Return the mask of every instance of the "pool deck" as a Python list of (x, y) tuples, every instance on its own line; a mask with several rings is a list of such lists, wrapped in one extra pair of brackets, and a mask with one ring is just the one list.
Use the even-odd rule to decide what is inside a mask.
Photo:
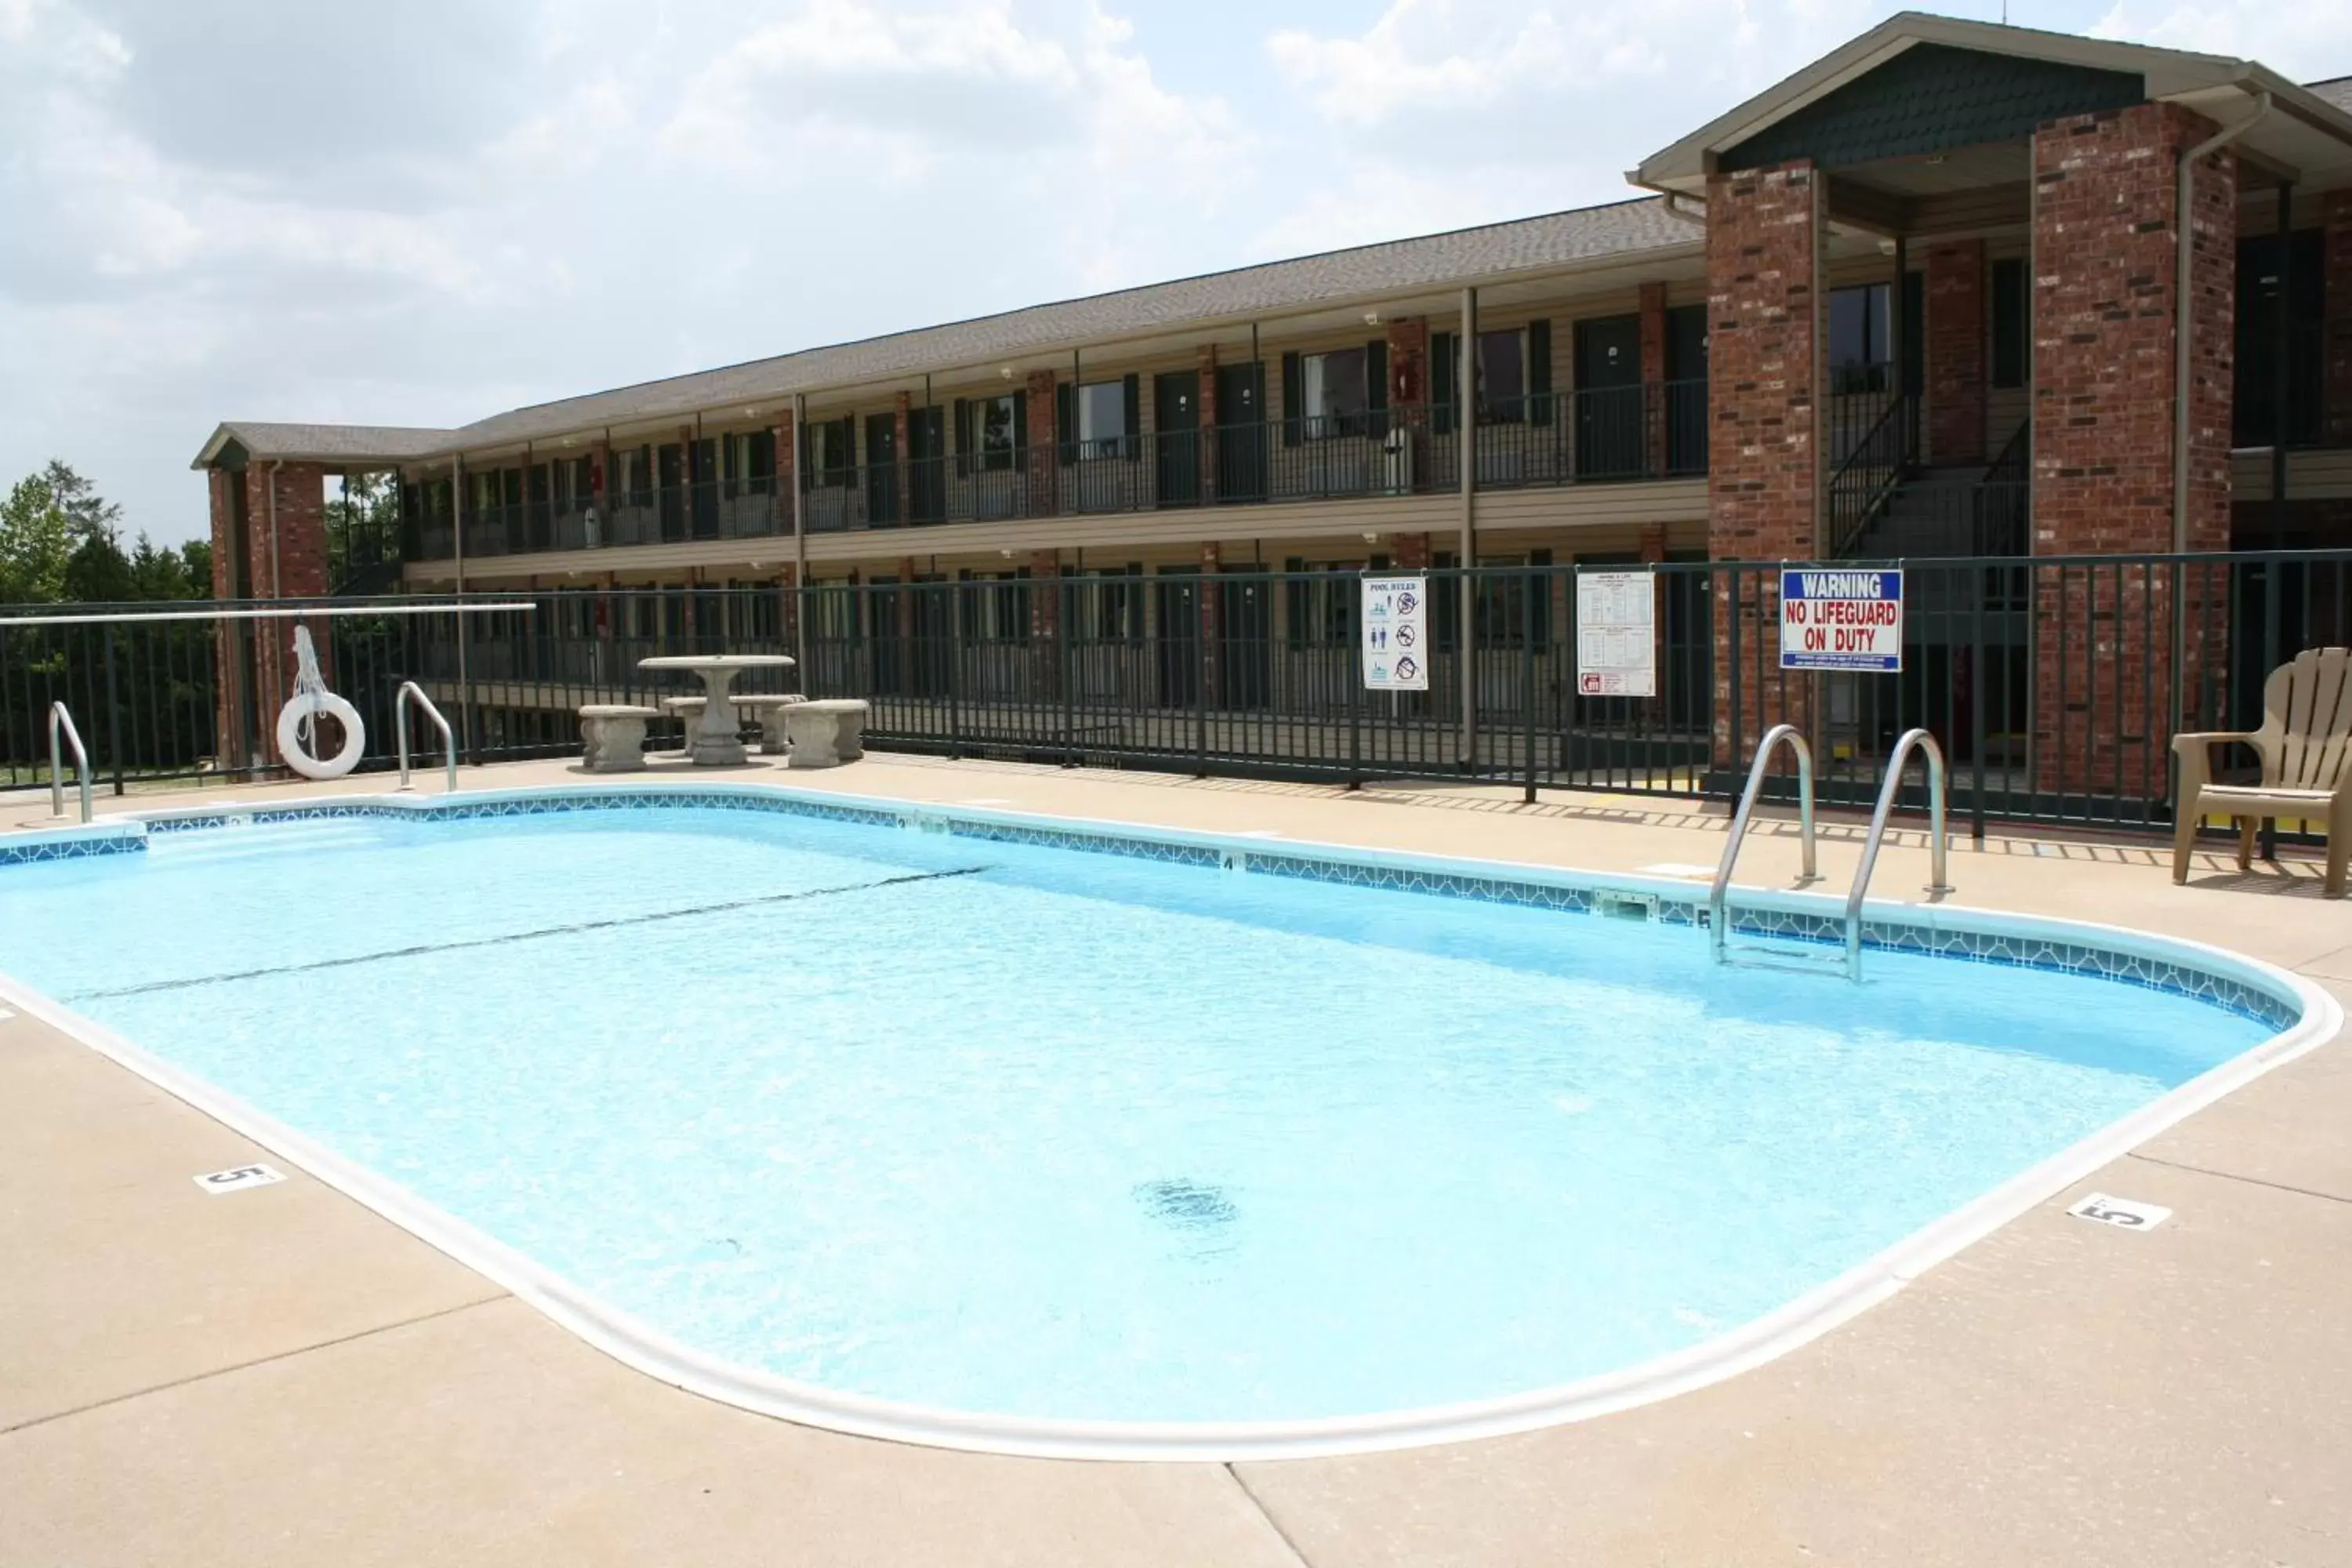
[[(190, 1180), (263, 1153), (220, 1124), (42, 1024), (1, 1017), (0, 1565), (688, 1563), (1109, 1565), (1643, 1564), (2337, 1564), (2352, 1563), (2352, 1049), (2334, 1041), (2205, 1110), (1932, 1271), (1885, 1303), (1764, 1368), (1643, 1409), (1512, 1437), (1358, 1458), (1215, 1466), (1027, 1461), (905, 1447), (796, 1426), (703, 1401), (621, 1366), (407, 1233), (306, 1175), (231, 1197), (203, 1194)], [(1640, 799), (1421, 784), (1362, 790), (878, 756), (834, 772), (664, 769), (666, 773), (1598, 869), (1711, 867), (1722, 848), (1723, 817)], [(1958, 903), (2103, 921), (2217, 942), (2306, 974), (2352, 1004), (2352, 904), (2321, 901), (2313, 861), (2241, 875), (2218, 853), (2175, 889), (2162, 845), (2002, 836), (1952, 856)], [(100, 811), (389, 788), (378, 774), (331, 785), (283, 785), (102, 799)], [(2068, 1217), (2065, 1205), (2092, 1189), (2174, 1207), (2169, 1223), (2137, 1235)], [(1793, 827), (1764, 823), (1743, 859), (1741, 881), (1782, 886), (1796, 871)], [(1922, 836), (1908, 833), (1882, 856), (1877, 890), (1906, 898), (1927, 879)], [(552, 762), (466, 770), (463, 787), (585, 782), (573, 766)], [(1843, 890), (1859, 852), (1858, 826), (1826, 828), (1823, 885)], [(0, 797), (0, 834), (48, 825), (47, 795)]]

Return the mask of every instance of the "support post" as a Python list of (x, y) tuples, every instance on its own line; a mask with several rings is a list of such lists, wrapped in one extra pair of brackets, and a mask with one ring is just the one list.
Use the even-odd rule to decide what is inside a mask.
[(1457, 763), (1467, 772), (1475, 763), (1476, 731), (1476, 638), (1475, 623), (1476, 401), (1475, 364), (1477, 293), (1475, 288), (1465, 288), (1461, 293), (1456, 393), (1461, 504), (1457, 594), (1457, 649), (1461, 713)]
[(2293, 183), (2282, 180), (2276, 189), (2277, 304), (2273, 335), (2273, 422), (2271, 451), (2270, 549), (2284, 548), (2288, 469), (2286, 444), (2288, 435), (2292, 383), (2289, 363), (2292, 344), (2293, 252), (2292, 235)]

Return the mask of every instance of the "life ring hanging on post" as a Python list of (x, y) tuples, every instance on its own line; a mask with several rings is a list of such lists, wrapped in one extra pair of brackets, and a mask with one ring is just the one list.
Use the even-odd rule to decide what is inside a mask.
[[(308, 627), (296, 625), (293, 647), (298, 662), (295, 691), (279, 714), (276, 728), (277, 743), (286, 764), (306, 777), (317, 780), (333, 780), (352, 773), (364, 752), (366, 731), (358, 711), (345, 700), (327, 689)], [(344, 734), (341, 747), (332, 758), (320, 758), (311, 751), (318, 734), (317, 715), (329, 715), (339, 722)]]

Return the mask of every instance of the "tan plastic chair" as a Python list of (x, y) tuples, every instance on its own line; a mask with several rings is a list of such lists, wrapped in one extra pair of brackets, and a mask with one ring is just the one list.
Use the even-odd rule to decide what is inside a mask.
[[(2179, 761), (2174, 881), (2185, 883), (2197, 829), (2210, 812), (2227, 812), (2240, 826), (2238, 866), (2250, 868), (2258, 825), (2263, 818), (2295, 818), (2325, 824), (2326, 837), (2324, 896), (2341, 899), (2346, 893), (2347, 855), (2352, 855), (2352, 649), (2331, 647), (2306, 651), (2271, 673), (2264, 685), (2264, 721), (2257, 731), (2179, 734), (2171, 742)], [(2250, 745), (2261, 758), (2260, 784), (2223, 784), (2211, 782), (2211, 748), (2230, 741)]]

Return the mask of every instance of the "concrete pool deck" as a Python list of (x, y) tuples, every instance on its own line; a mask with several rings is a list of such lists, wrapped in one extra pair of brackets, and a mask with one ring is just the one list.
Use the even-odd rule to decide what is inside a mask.
[[(305, 1175), (228, 1198), (202, 1194), (189, 1180), (262, 1152), (183, 1102), (31, 1018), (0, 1019), (0, 1142), (13, 1156), (0, 1196), (0, 1565), (429, 1563), (1198, 1564), (1938, 1563), (2327, 1564), (2352, 1561), (2352, 1057), (2340, 1041), (2286, 1064), (1933, 1270), (1886, 1303), (1759, 1371), (1643, 1409), (1513, 1437), (1349, 1458), (1195, 1466), (1036, 1462), (909, 1447), (795, 1426), (700, 1400), (621, 1366), (383, 1218)], [(873, 755), (853, 768), (795, 774), (763, 765), (665, 773), (1601, 869), (1713, 867), (1724, 819), (1662, 801), (1424, 784), (1361, 790)], [(2216, 845), (2183, 889), (2171, 886), (2166, 845), (2001, 836), (1952, 855), (1958, 903), (2096, 920), (2218, 942), (2305, 974), (2352, 1003), (2352, 904), (2321, 901), (2315, 862), (2241, 875)], [(101, 799), (100, 811), (389, 788), (376, 774), (330, 785), (275, 785)], [(2091, 1189), (2174, 1207), (2169, 1223), (2139, 1236), (2068, 1217), (2064, 1206)], [(1765, 823), (1742, 859), (1742, 882), (1783, 886), (1796, 870), (1793, 827)], [(1882, 856), (1877, 891), (1908, 899), (1927, 878), (1922, 836), (1909, 832)], [(466, 788), (587, 781), (569, 763), (466, 769)], [(1842, 890), (1860, 850), (1857, 825), (1830, 824), (1821, 851), (1826, 887)], [(0, 798), (0, 831), (48, 826), (47, 795)]]

